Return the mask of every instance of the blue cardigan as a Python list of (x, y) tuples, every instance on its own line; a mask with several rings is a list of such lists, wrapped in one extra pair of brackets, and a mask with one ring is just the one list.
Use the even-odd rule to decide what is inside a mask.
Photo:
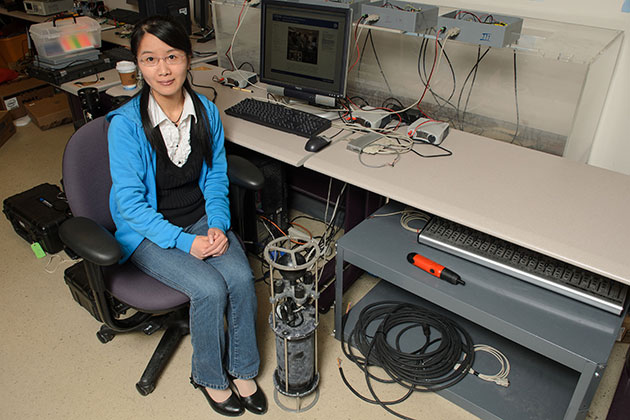
[[(110, 122), (108, 134), (110, 169), (113, 183), (110, 194), (110, 212), (117, 228), (115, 236), (122, 249), (121, 263), (127, 260), (145, 237), (163, 248), (177, 248), (188, 253), (195, 236), (170, 223), (157, 211), (156, 154), (146, 137), (142, 125), (140, 114), (140, 94), (124, 105), (108, 114), (107, 118)], [(208, 220), (208, 227), (218, 228), (225, 232), (230, 228), (230, 216), (228, 196), (229, 185), (224, 144), (224, 133), (218, 110), (215, 105), (202, 95), (198, 95), (206, 109), (210, 126), (213, 155), (211, 169), (203, 162), (199, 180), (199, 185), (205, 199), (205, 209)]]

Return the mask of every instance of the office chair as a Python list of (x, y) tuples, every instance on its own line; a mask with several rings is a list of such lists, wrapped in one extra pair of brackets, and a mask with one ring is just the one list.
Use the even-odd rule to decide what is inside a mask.
[[(156, 381), (182, 337), (189, 333), (188, 312), (188, 298), (180, 292), (167, 286), (136, 268), (132, 263), (118, 264), (121, 254), (120, 248), (112, 233), (116, 229), (109, 210), (109, 195), (112, 182), (110, 177), (107, 138), (108, 123), (103, 116), (89, 122), (72, 135), (65, 148), (62, 167), (64, 188), (73, 217), (65, 222), (59, 229), (60, 237), (67, 247), (83, 259), (79, 264), (83, 265), (85, 275), (93, 296), (95, 310), (93, 316), (103, 323), (96, 336), (104, 343), (110, 341), (116, 333), (141, 330), (146, 334), (150, 334), (162, 327), (166, 330), (136, 386), (139, 393), (145, 396), (154, 390)], [(244, 226), (243, 219), (254, 216), (254, 207), (244, 208), (246, 190), (255, 191), (261, 189), (264, 179), (261, 172), (250, 162), (237, 156), (228, 156), (228, 163), (234, 224), (236, 233)], [(66, 269), (66, 276), (69, 270), (78, 271), (76, 265)]]

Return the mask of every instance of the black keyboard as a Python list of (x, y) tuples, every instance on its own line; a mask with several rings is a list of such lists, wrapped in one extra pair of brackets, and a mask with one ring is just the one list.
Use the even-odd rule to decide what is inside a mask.
[(612, 313), (619, 315), (623, 309), (628, 289), (626, 285), (508, 242), (438, 217), (434, 215), (418, 236), (418, 242), (447, 252), (495, 270), (515, 277)]
[(331, 122), (327, 119), (305, 112), (287, 107), (279, 104), (247, 98), (225, 110), (225, 114), (296, 135), (309, 138), (322, 132), (331, 127)]
[(122, 22), (127, 24), (134, 25), (141, 19), (140, 14), (136, 12), (130, 10), (120, 9), (117, 8), (109, 11), (105, 16), (109, 18), (118, 22)]
[(102, 51), (105, 56), (110, 58), (114, 63), (125, 60), (128, 61), (134, 61), (135, 59), (134, 55), (128, 48), (122, 47), (115, 47), (110, 49)]

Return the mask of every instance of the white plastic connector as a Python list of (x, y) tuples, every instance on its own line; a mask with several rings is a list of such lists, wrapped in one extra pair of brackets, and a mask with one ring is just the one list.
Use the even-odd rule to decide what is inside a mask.
[(261, 2), (261, 0), (249, 0), (249, 7), (253, 7), (259, 5)]
[(497, 379), (493, 379), (493, 382), (498, 385), (504, 387), (508, 388), (510, 384), (508, 379), (506, 378), (495, 378)]
[(449, 29), (445, 32), (445, 36), (447, 39), (450, 38), (456, 37), (461, 31), (462, 30), (458, 27), (454, 27)]
[(363, 23), (365, 24), (369, 24), (377, 22), (380, 18), (381, 17), (377, 14), (369, 14), (365, 19)]

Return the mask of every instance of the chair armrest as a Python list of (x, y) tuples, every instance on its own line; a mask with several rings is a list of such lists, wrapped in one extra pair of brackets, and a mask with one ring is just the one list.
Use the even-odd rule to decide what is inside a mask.
[(228, 168), (228, 175), (230, 183), (234, 184), (247, 189), (257, 191), (263, 187), (264, 181), (264, 177), (259, 168), (246, 159), (242, 157), (234, 155), (227, 156)]
[(116, 264), (120, 259), (122, 254), (119, 244), (111, 233), (93, 220), (83, 217), (74, 217), (65, 221), (59, 228), (59, 235), (62, 241), (73, 251), (85, 260), (100, 266), (107, 266)]

